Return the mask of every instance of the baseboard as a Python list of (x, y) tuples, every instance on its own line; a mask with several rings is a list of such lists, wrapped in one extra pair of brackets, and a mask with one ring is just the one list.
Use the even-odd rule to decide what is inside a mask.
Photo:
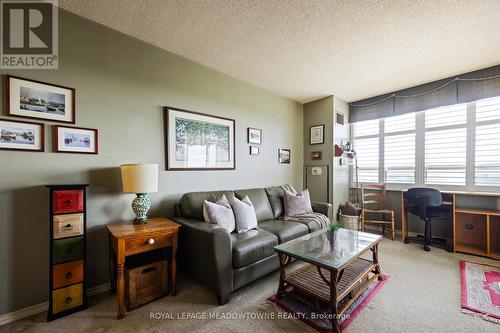
[[(24, 308), (19, 310), (4, 314), (0, 315), (0, 326), (40, 313), (48, 310), (48, 302), (45, 302), (38, 304)], [(104, 293), (110, 290), (110, 283), (106, 283), (101, 285), (87, 289), (87, 295), (89, 297)]]

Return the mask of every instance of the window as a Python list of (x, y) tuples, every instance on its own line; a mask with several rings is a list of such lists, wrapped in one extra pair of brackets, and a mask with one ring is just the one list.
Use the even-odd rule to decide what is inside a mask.
[(385, 182), (394, 186), (406, 187), (410, 184), (421, 186), (433, 186), (444, 189), (479, 190), (500, 191), (500, 97), (444, 107), (415, 113), (374, 120), (355, 123), (353, 127), (353, 146), (358, 158), (359, 182)]

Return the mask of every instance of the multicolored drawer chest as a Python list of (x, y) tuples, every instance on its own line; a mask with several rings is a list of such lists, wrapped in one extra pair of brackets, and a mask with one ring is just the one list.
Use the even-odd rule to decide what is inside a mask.
[(86, 285), (86, 271), (85, 267), (86, 259), (86, 192), (87, 184), (78, 184), (74, 185), (46, 185), (49, 189), (50, 207), (49, 223), (50, 235), (50, 261), (49, 308), (47, 318), (50, 321), (81, 310), (87, 308)]

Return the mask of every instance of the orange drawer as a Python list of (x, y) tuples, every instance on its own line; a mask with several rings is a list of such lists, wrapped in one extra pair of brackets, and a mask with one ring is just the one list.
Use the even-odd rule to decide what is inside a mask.
[(53, 214), (72, 213), (83, 212), (83, 190), (58, 190), (53, 192)]
[(126, 255), (134, 254), (152, 250), (158, 248), (164, 247), (172, 244), (172, 232), (168, 232), (164, 233), (160, 233), (150, 234), (138, 237), (131, 238), (125, 240), (125, 249)]
[(84, 265), (83, 260), (79, 260), (70, 262), (53, 266), (53, 289), (57, 289), (68, 285), (83, 281), (84, 271)]
[(83, 213), (78, 213), (76, 214), (71, 214), (59, 215), (53, 216), (53, 239), (83, 235), (83, 222), (84, 218)]
[(53, 313), (57, 313), (77, 307), (83, 304), (83, 284), (80, 283), (75, 285), (53, 291), (52, 294), (53, 295), (52, 302), (52, 307)]

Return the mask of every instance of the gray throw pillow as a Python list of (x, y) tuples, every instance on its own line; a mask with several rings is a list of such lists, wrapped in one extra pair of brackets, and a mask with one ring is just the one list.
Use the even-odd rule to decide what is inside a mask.
[(203, 206), (204, 217), (206, 222), (218, 225), (224, 228), (230, 233), (235, 230), (235, 218), (230, 204), (224, 194), (216, 203), (208, 202), (210, 201), (205, 200)]
[(309, 214), (313, 213), (311, 204), (310, 197), (308, 189), (296, 194), (286, 190), (284, 192), (284, 196), (285, 216), (296, 216), (305, 214)]
[(247, 195), (242, 201), (235, 197), (233, 204), (233, 209), (236, 221), (236, 232), (241, 233), (257, 228), (257, 219), (255, 211), (253, 205)]

